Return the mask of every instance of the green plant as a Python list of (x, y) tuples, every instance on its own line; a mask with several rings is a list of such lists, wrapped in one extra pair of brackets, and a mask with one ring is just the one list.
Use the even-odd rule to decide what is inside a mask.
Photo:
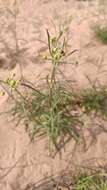
[[(72, 91), (67, 89), (65, 86), (66, 81), (62, 84), (60, 79), (58, 79), (59, 74), (61, 74), (59, 67), (63, 62), (64, 57), (71, 55), (75, 51), (66, 54), (66, 49), (67, 45), (65, 37), (62, 39), (63, 31), (59, 32), (58, 36), (51, 37), (47, 29), (48, 45), (49, 53), (42, 57), (46, 60), (51, 60), (52, 64), (52, 69), (49, 75), (46, 76), (45, 81), (45, 87), (34, 87), (34, 85), (28, 82), (23, 82), (15, 80), (13, 77), (7, 79), (4, 83), (8, 86), (10, 90), (9, 95), (11, 96), (15, 103), (12, 109), (12, 113), (14, 117), (18, 119), (18, 123), (23, 120), (26, 127), (26, 130), (29, 135), (31, 140), (34, 140), (38, 136), (43, 136), (47, 134), (48, 139), (49, 137), (49, 142), (52, 142), (59, 151), (59, 144), (64, 143), (64, 139), (65, 135), (71, 138), (72, 137), (78, 142), (80, 138), (79, 128), (81, 127), (81, 123), (76, 115), (72, 113), (74, 105), (73, 102), (75, 98)], [(77, 128), (78, 125), (78, 129)]]
[(106, 116), (107, 118), (107, 92), (105, 88), (98, 90), (92, 89), (88, 89), (82, 93), (82, 97), (81, 100), (82, 98), (81, 104), (84, 108), (84, 110), (88, 113), (92, 112), (93, 111), (97, 112), (95, 113), (99, 113), (103, 116)]
[(107, 44), (107, 27), (106, 26), (101, 28), (101, 26), (97, 26), (95, 29), (95, 34), (98, 39), (104, 44)]
[(77, 177), (77, 181), (75, 183), (75, 190), (107, 190), (107, 175), (105, 174), (97, 174), (91, 175), (83, 174), (85, 175), (80, 175), (78, 179)]

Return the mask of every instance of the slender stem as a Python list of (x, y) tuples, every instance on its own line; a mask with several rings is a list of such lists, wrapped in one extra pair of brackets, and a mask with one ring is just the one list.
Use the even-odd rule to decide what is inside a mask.
[(30, 85), (25, 83), (21, 83), (21, 85), (26, 87), (34, 91), (43, 96), (45, 95), (42, 93), (41, 92)]
[(47, 32), (48, 42), (48, 46), (51, 57), (53, 57), (51, 49), (50, 36), (49, 32), (50, 31), (46, 30)]

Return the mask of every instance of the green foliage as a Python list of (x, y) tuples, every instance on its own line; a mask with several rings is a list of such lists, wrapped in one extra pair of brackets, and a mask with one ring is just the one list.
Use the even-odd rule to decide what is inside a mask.
[(79, 176), (79, 177), (76, 182), (75, 189), (76, 190), (107, 190), (107, 175), (105, 174), (98, 174), (94, 175), (83, 175)]
[[(65, 53), (66, 47), (66, 41), (64, 36), (64, 39), (62, 30), (57, 36), (51, 37), (47, 29), (48, 44), (49, 50), (49, 54), (43, 57), (47, 60), (51, 60), (52, 64), (52, 69), (45, 79), (45, 87), (40, 88), (38, 87), (34, 87), (34, 85), (30, 83), (24, 83), (18, 82), (14, 79), (10, 79), (6, 80), (6, 83), (11, 90), (11, 96), (14, 100), (15, 104), (12, 109), (12, 113), (15, 118), (18, 118), (18, 122), (23, 121), (26, 127), (26, 130), (29, 135), (31, 140), (34, 140), (38, 136), (47, 136), (50, 142), (58, 149), (60, 144), (64, 140), (65, 136), (72, 137), (78, 142), (80, 138), (80, 135), (78, 131), (79, 127), (81, 127), (81, 123), (75, 114), (72, 114), (74, 103), (73, 105), (74, 97), (71, 89), (70, 92), (65, 86), (66, 81), (61, 82), (58, 78), (59, 73), (61, 74), (59, 66), (63, 61), (64, 56), (68, 54)], [(69, 53), (70, 56), (73, 52)], [(20, 90), (21, 86), (23, 88)], [(78, 129), (75, 127), (78, 126)]]
[(98, 25), (95, 29), (95, 33), (97, 38), (104, 44), (107, 44), (107, 27), (102, 27), (102, 28), (99, 26)]
[(97, 113), (98, 112), (102, 114), (102, 115), (107, 117), (107, 93), (106, 89), (95, 90), (93, 89), (88, 89), (90, 90), (86, 90), (82, 95), (82, 105), (85, 109), (85, 111), (89, 113), (89, 112), (94, 111)]
[(73, 137), (74, 137), (74, 139), (78, 141), (79, 139), (79, 134), (75, 127), (75, 126), (78, 122), (77, 118), (71, 114), (72, 108), (73, 110), (72, 103), (72, 94), (66, 91), (67, 90), (62, 88), (59, 85), (55, 86), (55, 88), (50, 97), (50, 90), (48, 89), (44, 92), (43, 93), (40, 91), (32, 90), (32, 92), (29, 92), (28, 97), (26, 95), (25, 97), (19, 96), (19, 98), (17, 98), (17, 102), (15, 102), (15, 106), (12, 110), (13, 115), (14, 115), (22, 120), (23, 119), (26, 126), (26, 130), (28, 133), (31, 139), (34, 140), (34, 138), (37, 134), (39, 136), (48, 134), (47, 135), (48, 137), (54, 144), (57, 147), (58, 138), (63, 138), (67, 134)]

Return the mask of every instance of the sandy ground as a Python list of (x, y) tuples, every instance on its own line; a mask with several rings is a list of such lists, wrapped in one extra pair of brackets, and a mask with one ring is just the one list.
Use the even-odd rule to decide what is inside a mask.
[[(51, 33), (55, 33), (55, 28), (57, 29), (59, 25), (69, 26), (69, 32), (68, 36), (70, 45), (72, 50), (76, 49), (78, 50), (69, 61), (74, 63), (78, 60), (78, 66), (76, 67), (70, 63), (62, 68), (66, 76), (69, 77), (75, 81), (75, 87), (86, 87), (90, 84), (86, 78), (86, 74), (93, 80), (95, 80), (97, 76), (101, 84), (106, 84), (106, 74), (107, 46), (100, 43), (94, 36), (93, 28), (98, 22), (104, 23), (106, 20), (106, 10), (102, 4), (99, 5), (98, 0), (85, 1), (67, 0), (66, 1), (62, 0), (17, 0), (18, 6), (18, 14), (16, 19), (9, 10), (5, 11), (7, 6), (11, 11), (15, 10), (14, 1), (12, 0), (4, 0), (0, 2), (0, 26), (1, 30), (0, 39), (1, 46), (0, 53), (0, 78), (5, 79), (13, 73), (16, 73), (16, 77), (20, 77), (19, 66), (18, 64), (14, 69), (10, 70), (10, 65), (14, 63), (14, 50), (16, 46), (15, 41), (16, 37), (19, 39), (18, 43), (19, 49), (24, 48), (22, 53), (19, 57), (18, 63), (23, 63), (23, 74), (25, 78), (35, 81), (39, 73), (45, 75), (45, 73), (49, 72), (50, 64), (43, 63), (39, 63), (38, 58), (38, 52), (47, 45), (37, 40), (46, 41), (46, 28), (48, 28)], [(73, 150), (75, 145), (73, 141), (67, 144), (67, 146), (62, 151), (62, 157), (58, 154), (53, 158), (49, 155), (47, 139), (44, 139), (37, 141), (33, 144), (29, 144), (29, 139), (27, 135), (24, 131), (24, 127), (22, 126), (15, 128), (14, 122), (6, 115), (2, 114), (0, 117), (0, 190), (23, 190), (28, 184), (32, 184), (44, 178), (61, 172), (74, 166), (74, 164), (80, 165), (84, 165), (88, 163), (98, 166), (106, 165), (107, 151), (107, 136), (105, 132), (98, 135), (96, 143), (91, 146), (85, 153), (80, 145), (74, 154)], [(9, 96), (6, 95), (0, 98), (0, 112), (2, 112), (10, 106), (7, 101)], [(17, 37), (15, 34), (15, 29), (17, 32)], [(100, 62), (102, 66), (99, 69)], [(3, 65), (1, 60), (4, 60)], [(17, 23), (15, 27), (15, 22)]]

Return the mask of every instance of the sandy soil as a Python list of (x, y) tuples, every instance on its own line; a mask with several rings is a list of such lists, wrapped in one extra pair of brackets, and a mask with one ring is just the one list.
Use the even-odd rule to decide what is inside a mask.
[[(69, 77), (75, 81), (75, 86), (80, 87), (86, 87), (90, 84), (86, 78), (86, 74), (93, 80), (95, 80), (97, 76), (101, 84), (106, 84), (106, 74), (107, 46), (102, 44), (94, 37), (93, 26), (99, 22), (105, 22), (104, 17), (106, 20), (106, 11), (103, 6), (98, 4), (98, 0), (89, 1), (63, 0), (17, 0), (18, 6), (18, 14), (16, 19), (8, 10), (6, 12), (6, 7), (12, 11), (15, 11), (14, 0), (4, 0), (0, 2), (0, 28), (1, 32), (0, 36), (1, 40), (0, 41), (1, 46), (0, 53), (0, 78), (5, 79), (13, 73), (16, 73), (16, 77), (20, 77), (19, 66), (18, 65), (10, 71), (10, 67), (14, 62), (14, 50), (16, 46), (15, 41), (16, 37), (19, 39), (19, 49), (24, 48), (18, 59), (18, 63), (23, 63), (23, 74), (25, 78), (35, 81), (39, 73), (43, 74), (49, 72), (50, 64), (42, 63), (38, 61), (38, 52), (42, 50), (40, 49), (46, 45), (37, 40), (46, 40), (46, 28), (48, 28), (50, 32), (54, 33), (56, 28), (60, 25), (69, 25), (69, 32), (68, 36), (71, 49), (76, 49), (78, 50), (69, 61), (74, 63), (78, 60), (78, 65), (76, 68), (74, 65), (70, 64), (62, 68), (66, 76)], [(74, 167), (74, 164), (83, 165), (90, 163), (96, 166), (102, 166), (107, 164), (106, 160), (107, 156), (107, 137), (105, 132), (98, 135), (96, 143), (91, 146), (86, 152), (83, 151), (81, 146), (77, 147), (75, 154), (74, 151), (75, 142), (70, 142), (62, 151), (62, 155), (57, 154), (54, 158), (50, 157), (49, 153), (47, 140), (43, 139), (35, 142), (34, 144), (30, 144), (28, 136), (24, 131), (23, 125), (16, 128), (14, 123), (9, 116), (2, 114), (0, 117), (0, 190), (22, 190), (28, 185), (36, 182), (44, 178)], [(8, 95), (0, 97), (0, 112), (2, 112), (10, 106), (8, 102)], [(103, 64), (100, 68), (97, 65)], [(15, 29), (17, 32), (17, 37), (15, 34)], [(17, 24), (15, 27), (15, 21)]]

